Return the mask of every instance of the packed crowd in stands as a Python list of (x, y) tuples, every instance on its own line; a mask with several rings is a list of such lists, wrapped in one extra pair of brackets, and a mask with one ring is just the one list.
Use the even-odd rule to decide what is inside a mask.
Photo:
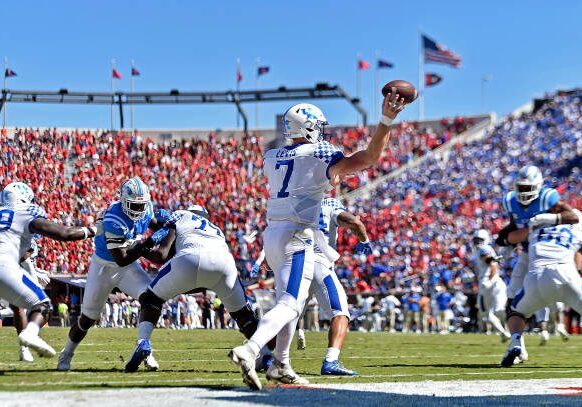
[[(456, 146), (450, 151), (441, 155), (431, 154), (432, 150), (455, 137), (471, 124), (466, 120), (443, 121), (437, 129), (418, 129), (416, 124), (404, 123), (398, 126), (378, 168), (367, 171), (365, 175), (347, 180), (343, 187), (352, 189), (379, 175), (389, 172), (417, 156), (429, 153), (429, 158), (419, 166), (383, 183), (369, 198), (356, 201), (350, 208), (364, 220), (374, 247), (373, 253), (366, 257), (352, 255), (357, 237), (345, 231), (340, 231), (339, 248), (342, 258), (337, 267), (337, 272), (350, 293), (403, 293), (421, 289), (430, 294), (440, 284), (467, 292), (474, 290), (473, 275), (469, 265), (471, 233), (478, 228), (486, 228), (495, 234), (505, 222), (500, 204), (502, 195), (512, 187), (512, 177), (520, 166), (531, 163), (541, 167), (550, 185), (559, 187), (566, 200), (580, 208), (582, 137), (582, 105), (578, 96), (558, 96), (534, 113), (505, 119), (481, 141)], [(69, 224), (78, 221), (84, 224), (93, 224), (107, 203), (115, 199), (121, 182), (131, 175), (138, 175), (149, 185), (155, 205), (172, 209), (195, 203), (207, 206), (212, 212), (213, 221), (223, 229), (237, 260), (252, 261), (260, 251), (267, 191), (261, 169), (262, 140), (252, 135), (239, 140), (222, 138), (212, 133), (207, 139), (156, 143), (140, 136), (123, 133), (19, 129), (9, 133), (4, 129), (0, 135), (0, 180), (4, 184), (16, 178), (30, 184), (51, 218)], [(91, 242), (60, 243), (41, 238), (42, 251), (38, 259), (38, 267), (52, 272), (82, 274), (86, 272), (92, 250)], [(369, 129), (335, 129), (330, 137), (350, 152), (361, 146), (369, 135)]]
[[(513, 187), (513, 176), (522, 165), (537, 164), (542, 170), (549, 185), (558, 188), (564, 199), (578, 208), (582, 208), (580, 193), (582, 186), (582, 105), (580, 96), (558, 96), (534, 113), (507, 118), (498, 124), (483, 140), (457, 147), (442, 155), (433, 155), (421, 164), (384, 183), (372, 193), (370, 198), (357, 200), (350, 209), (360, 214), (365, 223), (374, 246), (373, 254), (365, 258), (351, 255), (351, 249), (356, 243), (355, 235), (340, 233), (340, 250), (344, 255), (337, 268), (338, 274), (350, 292), (408, 292), (422, 286), (425, 292), (433, 292), (438, 283), (468, 290), (475, 289), (470, 268), (471, 236), (476, 229), (483, 228), (495, 233), (506, 223), (501, 204), (502, 195)], [(510, 256), (505, 268), (513, 260)]]

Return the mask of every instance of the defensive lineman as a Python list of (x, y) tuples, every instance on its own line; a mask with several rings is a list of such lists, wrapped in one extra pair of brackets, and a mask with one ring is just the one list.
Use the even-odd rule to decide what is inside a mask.
[(1, 198), (0, 215), (0, 296), (16, 307), (28, 310), (28, 321), (26, 327), (18, 335), (21, 346), (25, 346), (34, 350), (42, 357), (53, 357), (55, 353), (54, 349), (39, 337), (40, 328), (47, 323), (50, 315), (51, 305), (50, 300), (38, 283), (34, 282), (19, 263), (24, 254), (30, 247), (33, 234), (37, 234), (60, 241), (72, 241), (86, 239), (95, 235), (95, 229), (84, 227), (67, 227), (47, 220), (45, 211), (34, 203), (34, 194), (32, 190), (27, 184), (20, 182), (12, 182), (3, 189)]
[(152, 250), (150, 258), (156, 262), (161, 263), (172, 257), (160, 270), (145, 292), (139, 299), (142, 306), (136, 347), (125, 368), (125, 372), (135, 372), (139, 366), (151, 353), (150, 339), (153, 329), (161, 314), (161, 307), (166, 300), (198, 288), (204, 288), (216, 292), (245, 337), (250, 338), (255, 331), (258, 324), (258, 319), (248, 303), (242, 284), (239, 279), (235, 261), (229, 249), (222, 231), (210, 221), (208, 212), (201, 206), (195, 205), (186, 210), (174, 211), (164, 223), (171, 230), (161, 244)]
[[(508, 323), (512, 313), (509, 305), (522, 287), (525, 276), (528, 269), (528, 244), (526, 236), (523, 241), (513, 241), (508, 239), (509, 233), (522, 228), (535, 228), (550, 225), (578, 223), (578, 218), (570, 206), (561, 200), (558, 192), (552, 188), (545, 187), (542, 173), (536, 166), (526, 165), (519, 170), (515, 181), (514, 190), (506, 194), (503, 198), (502, 204), (511, 222), (499, 234), (496, 243), (501, 246), (507, 246), (521, 243), (523, 250), (517, 263), (513, 269), (507, 291), (508, 302), (507, 311)], [(522, 338), (522, 360), (527, 360), (528, 355)]]
[(261, 349), (276, 335), (275, 361), (267, 371), (267, 378), (278, 382), (299, 384), (308, 382), (296, 374), (290, 366), (289, 350), (298, 317), (301, 315), (313, 276), (315, 256), (314, 251), (314, 241), (331, 263), (340, 256), (327, 244), (324, 234), (317, 227), (321, 204), (325, 192), (330, 190), (339, 182), (341, 177), (374, 165), (380, 157), (388, 137), (390, 123), (404, 107), (404, 102), (393, 88), (391, 93), (384, 99), (382, 111), (383, 115), (367, 148), (347, 157), (336, 147), (322, 140), (325, 126), (327, 122), (320, 109), (311, 104), (299, 104), (288, 109), (283, 118), (285, 137), (292, 142), (288, 146), (267, 151), (264, 158), (264, 169), (270, 188), (270, 195), (267, 204), (267, 217), (268, 225), (264, 233), (266, 260), (275, 273), (276, 303), (274, 308), (263, 316), (255, 333), (245, 345), (234, 348), (229, 355), (232, 361), (240, 367), (245, 382), (255, 389), (260, 389), (262, 385), (255, 370), (255, 360)]
[(473, 238), (474, 250), (473, 261), (476, 271), (476, 276), (479, 286), (478, 303), (480, 310), (485, 318), (501, 336), (503, 341), (509, 339), (510, 335), (501, 322), (504, 318), (505, 308), (507, 300), (505, 284), (499, 275), (499, 270), (498, 257), (490, 243), (491, 239), (489, 234), (484, 228), (476, 231)]
[[(80, 317), (70, 329), (65, 348), (60, 352), (57, 369), (63, 371), (69, 371), (75, 350), (99, 317), (108, 296), (113, 289), (117, 287), (134, 298), (138, 298), (147, 288), (150, 279), (137, 260), (142, 256), (147, 257), (147, 250), (151, 243), (151, 237), (145, 240), (143, 236), (149, 228), (157, 228), (157, 222), (153, 212), (148, 186), (138, 177), (128, 179), (122, 184), (119, 201), (113, 202), (98, 218), (94, 253), (89, 268)], [(146, 362), (146, 367), (152, 370), (157, 369), (157, 363), (152, 355)]]
[[(509, 367), (513, 365), (517, 358), (521, 358), (524, 349), (522, 336), (526, 321), (535, 311), (543, 307), (547, 307), (558, 301), (562, 301), (578, 312), (582, 314), (582, 279), (578, 273), (574, 261), (574, 256), (582, 247), (582, 226), (579, 222), (573, 225), (564, 225), (546, 226), (539, 228), (525, 228), (509, 233), (509, 240), (523, 241), (527, 238), (529, 242), (529, 268), (524, 280), (523, 286), (511, 303), (511, 316), (508, 322), (511, 333), (511, 341), (507, 351), (501, 362), (502, 366)], [(575, 214), (581, 219), (582, 214), (576, 210)]]

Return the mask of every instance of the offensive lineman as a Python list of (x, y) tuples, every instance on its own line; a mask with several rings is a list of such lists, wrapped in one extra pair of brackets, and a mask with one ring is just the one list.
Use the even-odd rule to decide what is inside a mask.
[[(574, 256), (582, 247), (582, 226), (579, 222), (573, 225), (564, 225), (544, 226), (540, 228), (524, 228), (511, 232), (508, 237), (511, 241), (529, 241), (529, 267), (523, 282), (523, 286), (511, 303), (512, 314), (508, 321), (511, 334), (511, 340), (506, 353), (501, 362), (502, 367), (511, 367), (522, 354), (525, 349), (522, 334), (525, 328), (526, 319), (532, 315), (538, 309), (549, 306), (558, 301), (562, 301), (578, 312), (582, 313), (582, 280), (576, 268), (574, 261)], [(575, 209), (575, 214), (582, 221), (582, 214)]]
[[(507, 246), (521, 243), (523, 249), (518, 261), (513, 269), (507, 289), (508, 304), (507, 309), (508, 322), (512, 314), (510, 307), (511, 302), (523, 286), (523, 282), (528, 269), (528, 244), (526, 238), (520, 242), (509, 240), (508, 236), (511, 231), (527, 227), (534, 228), (547, 225), (568, 224), (578, 223), (578, 218), (569, 205), (562, 201), (558, 192), (552, 188), (545, 187), (542, 174), (538, 167), (531, 165), (526, 165), (519, 170), (515, 182), (515, 189), (506, 194), (503, 198), (502, 205), (510, 220), (509, 224), (500, 232), (496, 242), (499, 246)], [(522, 338), (522, 360), (527, 360), (528, 355)]]
[(125, 372), (135, 372), (139, 366), (151, 353), (150, 337), (161, 314), (161, 308), (164, 302), (180, 294), (202, 288), (216, 292), (245, 337), (250, 338), (255, 331), (258, 324), (258, 319), (248, 303), (242, 284), (239, 279), (238, 272), (222, 231), (209, 220), (209, 215), (206, 209), (196, 204), (185, 210), (174, 211), (163, 223), (170, 231), (157, 247), (150, 251), (150, 258), (157, 263), (162, 263), (171, 257), (171, 260), (162, 266), (154, 280), (150, 283), (148, 289), (138, 298), (142, 306), (137, 343), (131, 358), (125, 368)]
[(38, 353), (42, 357), (53, 357), (55, 353), (54, 349), (39, 337), (40, 328), (47, 323), (50, 315), (51, 305), (50, 300), (40, 286), (31, 279), (26, 270), (21, 267), (19, 263), (24, 254), (30, 247), (33, 235), (38, 234), (58, 241), (72, 241), (86, 239), (95, 236), (95, 228), (81, 227), (69, 227), (49, 221), (44, 209), (34, 203), (34, 194), (32, 190), (27, 184), (20, 182), (12, 182), (3, 189), (1, 198), (0, 215), (0, 296), (16, 307), (28, 310), (28, 320), (26, 326), (18, 335), (21, 346), (29, 347)]
[[(148, 228), (158, 228), (153, 211), (148, 187), (138, 176), (127, 180), (121, 185), (120, 200), (114, 202), (99, 216), (97, 224), (97, 234), (95, 238), (95, 252), (90, 263), (80, 317), (70, 329), (66, 344), (59, 356), (57, 370), (68, 371), (76, 349), (99, 317), (110, 292), (116, 287), (137, 299), (147, 288), (150, 279), (137, 260), (143, 256), (147, 258), (147, 248), (152, 245), (152, 238), (142, 239)], [(151, 355), (146, 361), (146, 367), (151, 370), (157, 370), (158, 364)]]
[(270, 189), (270, 196), (267, 205), (267, 215), (268, 225), (264, 233), (265, 251), (268, 264), (274, 270), (277, 305), (263, 316), (255, 333), (246, 344), (235, 348), (229, 354), (230, 359), (240, 367), (245, 382), (253, 389), (261, 389), (262, 385), (255, 370), (255, 359), (266, 343), (276, 336), (275, 362), (267, 369), (267, 378), (276, 382), (302, 384), (308, 382), (293, 371), (290, 364), (289, 349), (298, 319), (302, 312), (313, 276), (315, 256), (314, 242), (332, 264), (340, 256), (326, 243), (324, 234), (317, 227), (321, 204), (325, 192), (330, 190), (345, 176), (374, 165), (380, 157), (389, 134), (389, 125), (406, 104), (393, 87), (384, 100), (380, 122), (367, 148), (347, 157), (336, 147), (322, 140), (325, 126), (327, 122), (320, 109), (310, 104), (296, 104), (286, 111), (283, 118), (284, 134), (291, 144), (284, 147), (267, 151), (264, 158), (264, 169)]
[(510, 334), (505, 328), (501, 320), (505, 311), (507, 300), (505, 284), (499, 275), (499, 270), (498, 257), (490, 243), (490, 235), (486, 230), (481, 229), (474, 232), (473, 242), (475, 252), (473, 256), (473, 261), (479, 286), (478, 303), (480, 309), (486, 321), (490, 323), (499, 334), (504, 342), (510, 338)]

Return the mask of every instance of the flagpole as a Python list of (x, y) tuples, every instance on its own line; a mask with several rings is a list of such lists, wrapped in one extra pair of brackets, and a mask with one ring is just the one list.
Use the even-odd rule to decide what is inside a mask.
[[(135, 83), (134, 72), (135, 64), (133, 59), (131, 62), (131, 89), (131, 93), (135, 93)], [(132, 103), (130, 106), (130, 113), (131, 129), (132, 135), (135, 135), (134, 116), (134, 106)]]
[[(260, 78), (259, 71), (260, 61), (260, 57), (256, 57), (256, 90), (259, 90)], [(259, 125), (259, 104), (260, 103), (256, 102), (255, 107), (255, 128), (258, 129)]]
[[(358, 99), (360, 104), (362, 103), (360, 94), (361, 92), (360, 88), (361, 86), (361, 76), (359, 62), (361, 58), (360, 53), (356, 54), (356, 96)], [(360, 123), (360, 116), (361, 115), (357, 114), (357, 125), (361, 124)]]
[[(240, 82), (239, 78), (240, 72), (240, 58), (237, 58), (236, 63), (237, 68), (236, 75), (236, 84), (237, 98), (241, 99), (240, 98)], [(238, 130), (240, 127), (240, 114), (237, 108), (236, 115), (236, 126)]]
[(419, 33), (419, 67), (418, 72), (419, 70), (418, 76), (419, 75), (418, 79), (419, 101), (419, 108), (418, 115), (419, 113), (418, 120), (420, 121), (424, 119), (424, 83), (423, 79), (424, 75), (424, 58), (422, 38), (422, 33), (419, 27), (418, 31)]
[(111, 70), (110, 74), (111, 84), (111, 88), (112, 98), (111, 102), (110, 121), (110, 129), (113, 130), (114, 128), (114, 95), (115, 91), (114, 84), (113, 70), (115, 69), (115, 59), (111, 59)]
[[(4, 72), (3, 87), (4, 93), (3, 91), (3, 96), (6, 95), (5, 90), (6, 92), (7, 84), (7, 77), (6, 72), (7, 74), (8, 64), (7, 57), (4, 57)], [(7, 104), (7, 100), (4, 100), (3, 113), (3, 126), (1, 127), (5, 128), (6, 126), (6, 116)]]
[(378, 86), (379, 66), (378, 68), (380, 54), (379, 50), (375, 50), (375, 71), (374, 76), (373, 93), (374, 96), (373, 101), (374, 105), (373, 107), (374, 117), (375, 121), (378, 117), (377, 111), (378, 103)]

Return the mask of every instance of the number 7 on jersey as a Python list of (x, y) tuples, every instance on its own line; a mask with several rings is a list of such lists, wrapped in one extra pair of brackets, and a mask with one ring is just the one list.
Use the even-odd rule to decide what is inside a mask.
[(286, 166), (287, 170), (284, 176), (281, 189), (277, 194), (277, 198), (285, 198), (289, 196), (289, 192), (287, 190), (290, 178), (292, 174), (293, 170), (294, 160), (290, 159), (291, 160), (287, 160), (277, 161), (275, 169), (279, 171), (280, 167)]

